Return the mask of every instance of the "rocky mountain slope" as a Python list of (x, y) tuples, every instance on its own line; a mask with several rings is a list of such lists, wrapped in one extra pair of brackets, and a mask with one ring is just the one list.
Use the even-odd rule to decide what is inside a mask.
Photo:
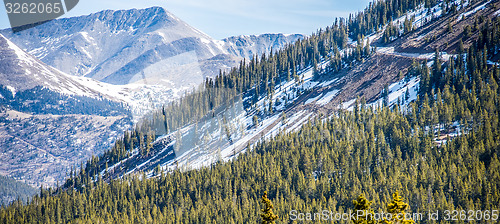
[(119, 134), (131, 127), (131, 115), (120, 98), (110, 95), (96, 87), (107, 85), (99, 82), (66, 74), (45, 64), (27, 53), (5, 38), (0, 33), (0, 175), (6, 175), (34, 186), (42, 184), (53, 185), (65, 178), (69, 168), (88, 158), (92, 155), (101, 153), (112, 145)]

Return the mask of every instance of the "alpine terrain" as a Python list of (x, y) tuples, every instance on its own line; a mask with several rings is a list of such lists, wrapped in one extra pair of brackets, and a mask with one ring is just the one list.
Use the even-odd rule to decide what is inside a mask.
[[(124, 222), (123, 223), (296, 223), (327, 221), (332, 223), (450, 223), (452, 211), (467, 213), (467, 217), (457, 215), (457, 222), (497, 223), (499, 218), (500, 188), (500, 2), (491, 0), (386, 0), (372, 2), (363, 11), (352, 14), (348, 18), (332, 18), (332, 26), (322, 28), (310, 36), (281, 34), (231, 37), (218, 42), (174, 19), (161, 20), (148, 12), (157, 10), (162, 18), (176, 18), (158, 7), (145, 10), (107, 11), (88, 16), (89, 27), (76, 26), (72, 35), (84, 31), (100, 47), (80, 44), (71, 55), (76, 55), (67, 68), (60, 63), (63, 57), (51, 52), (62, 51), (70, 35), (57, 35), (57, 39), (36, 28), (20, 34), (4, 34), (3, 54), (20, 61), (9, 73), (29, 73), (23, 68), (29, 63), (44, 69), (45, 63), (72, 75), (61, 75), (61, 89), (81, 93), (82, 100), (97, 100), (104, 103), (95, 111), (89, 110), (87, 117), (101, 116), (108, 122), (125, 114), (115, 102), (127, 102), (103, 90), (97, 96), (90, 94), (100, 88), (90, 86), (130, 86), (179, 76), (161, 72), (175, 60), (186, 62), (183, 70), (199, 76), (198, 85), (136, 120), (134, 127), (121, 133), (106, 151), (92, 156), (85, 162), (69, 171), (68, 178), (55, 187), (41, 188), (40, 193), (25, 203), (19, 200), (0, 210), (0, 223)], [(21, 123), (27, 116), (47, 116), (42, 113), (57, 106), (44, 107), (40, 115), (34, 115), (26, 104), (38, 104), (34, 98), (19, 106), (15, 98), (20, 94), (20, 86), (7, 82), (2, 93), (3, 99), (11, 99), (5, 110), (6, 120), (16, 122), (4, 129), (28, 124)], [(123, 35), (122, 39), (133, 38), (116, 51), (105, 51), (113, 55), (102, 57), (90, 50), (105, 47), (94, 40), (105, 40), (108, 36)], [(128, 18), (127, 13), (144, 15), (144, 20), (130, 21), (126, 19), (113, 22), (124, 31), (110, 31), (104, 18), (111, 14)], [(161, 34), (168, 26), (181, 26), (192, 36), (175, 38)], [(70, 80), (88, 80), (77, 83), (96, 82), (85, 89), (64, 87)], [(23, 42), (35, 43), (46, 40), (60, 46), (57, 50), (44, 45), (30, 46)], [(197, 55), (191, 58), (199, 65), (199, 74), (186, 68), (193, 68), (184, 55)], [(56, 25), (64, 20), (43, 24), (52, 27), (54, 35), (64, 30)], [(373, 214), (383, 212), (396, 219), (377, 219)], [(205, 73), (208, 64), (221, 71), (215, 73)], [(355, 213), (357, 215), (339, 219), (335, 214)], [(40, 77), (51, 81), (54, 77), (41, 72)], [(71, 106), (60, 107), (59, 111), (71, 110)], [(91, 29), (101, 29), (102, 37)], [(148, 42), (155, 34), (159, 40)], [(179, 87), (162, 83), (167, 88)], [(72, 99), (59, 100), (59, 105)], [(32, 59), (28, 52), (41, 59)], [(19, 150), (27, 150), (30, 146), (20, 147)], [(440, 214), (433, 220), (431, 213)], [(14, 42), (27, 52), (15, 47)], [(142, 28), (133, 28), (137, 22)]]

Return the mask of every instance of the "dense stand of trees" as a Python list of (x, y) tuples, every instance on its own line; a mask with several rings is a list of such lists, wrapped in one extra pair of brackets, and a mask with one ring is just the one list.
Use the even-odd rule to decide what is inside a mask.
[[(382, 40), (381, 38), (382, 43), (389, 43), (401, 36), (413, 31), (416, 27), (421, 26), (425, 24), (430, 23), (436, 18), (435, 15), (436, 11), (432, 9), (438, 2), (434, 0), (432, 1), (426, 0), (424, 6), (424, 11), (425, 17), (421, 19), (420, 23), (414, 25), (415, 19), (415, 15), (411, 16), (407, 16), (403, 22), (398, 21), (396, 22), (389, 22), (383, 33)], [(449, 14), (456, 15), (459, 9), (464, 8), (466, 1), (453, 1), (447, 0), (440, 3), (439, 7), (433, 8), (441, 10), (440, 14), (442, 15)], [(450, 22), (448, 25), (447, 31), (450, 32), (452, 31), (452, 26)], [(474, 4), (480, 1), (477, 0), (469, 1), (469, 4)]]

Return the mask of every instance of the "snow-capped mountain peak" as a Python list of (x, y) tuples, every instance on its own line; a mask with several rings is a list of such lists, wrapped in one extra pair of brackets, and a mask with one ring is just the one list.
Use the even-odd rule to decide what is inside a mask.
[[(187, 51), (196, 50), (199, 58), (204, 59), (223, 53), (219, 46), (210, 41), (206, 43), (200, 40), (210, 40), (211, 38), (185, 23), (161, 7), (154, 7), (145, 9), (117, 10), (108, 10), (84, 16), (75, 17), (55, 20), (34, 28), (17, 33), (12, 33), (9, 29), (1, 32), (15, 43), (44, 62), (66, 73), (78, 76), (89, 76), (101, 80), (112, 74), (122, 76), (125, 71), (119, 70), (131, 63), (135, 65), (139, 62), (143, 68), (159, 61), (162, 57), (155, 60), (147, 56), (156, 53), (160, 55), (165, 54), (165, 50), (179, 54)], [(128, 79), (119, 83), (128, 83)]]
[[(221, 41), (212, 38), (201, 31), (191, 26), (161, 7), (153, 7), (144, 9), (116, 10), (107, 10), (83, 16), (53, 20), (42, 25), (15, 34), (9, 29), (0, 32), (17, 45), (47, 64), (65, 73), (77, 76), (85, 76), (112, 84), (147, 83), (156, 82), (171, 88), (179, 88), (188, 86), (197, 85), (207, 76), (214, 76), (221, 69), (226, 69), (236, 65), (243, 58), (249, 58), (256, 54), (268, 53), (272, 49), (277, 49), (302, 37), (296, 35), (270, 34), (254, 36), (228, 38)], [(230, 55), (224, 60), (220, 60), (220, 55)]]

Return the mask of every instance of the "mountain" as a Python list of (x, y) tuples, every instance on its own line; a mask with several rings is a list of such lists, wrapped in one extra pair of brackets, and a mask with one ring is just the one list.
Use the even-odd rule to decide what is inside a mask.
[(13, 33), (8, 29), (1, 32), (22, 48), (48, 64), (66, 73), (78, 76), (85, 76), (115, 84), (127, 84), (142, 79), (140, 71), (163, 60), (171, 58), (172, 62), (181, 64), (192, 63), (223, 53), (219, 46), (206, 35), (186, 24), (162, 8), (154, 7), (155, 8), (113, 11), (107, 10), (89, 15), (55, 20), (23, 32)]
[[(162, 86), (150, 84), (124, 85), (120, 86), (104, 83), (90, 78), (73, 76), (60, 71), (48, 65), (21, 49), (9, 40), (0, 34), (0, 84), (3, 95), (4, 103), (10, 102), (11, 106), (15, 102), (21, 100), (26, 100), (26, 97), (40, 97), (28, 94), (37, 91), (55, 94), (60, 96), (46, 99), (53, 101), (57, 98), (65, 97), (72, 101), (94, 101), (95, 110), (101, 109), (106, 112), (104, 108), (96, 106), (102, 104), (97, 102), (106, 102), (114, 105), (120, 108), (130, 107), (135, 116), (140, 116), (151, 109), (151, 105), (144, 105), (144, 101), (151, 94), (158, 96), (149, 102), (153, 104), (164, 104), (177, 93)], [(47, 104), (49, 101), (38, 100), (39, 104)], [(16, 106), (25, 105), (24, 109), (28, 108), (26, 101)], [(70, 110), (68, 104), (64, 104), (64, 110)], [(86, 113), (83, 111), (75, 111), (77, 113)], [(128, 105), (119, 105), (123, 103)]]
[[(34, 186), (42, 184), (53, 186), (67, 176), (70, 167), (88, 159), (93, 154), (100, 154), (111, 146), (117, 138), (144, 114), (181, 96), (186, 91), (202, 83), (206, 76), (215, 77), (221, 69), (226, 70), (239, 63), (243, 56), (250, 56), (249, 52), (268, 53), (272, 49), (279, 49), (302, 35), (267, 35), (255, 36), (237, 48), (227, 42), (215, 40), (185, 23), (161, 7), (152, 8), (113, 11), (108, 10), (84, 16), (54, 20), (33, 28), (14, 33), (10, 30), (0, 30), (0, 123), (0, 143), (2, 156), (0, 168), (0, 174), (7, 175)], [(227, 48), (238, 49), (239, 53), (229, 54)]]
[(46, 185), (54, 185), (66, 177), (69, 167), (87, 159), (92, 155), (101, 153), (113, 144), (119, 133), (130, 128), (132, 116), (118, 92), (109, 94), (100, 90), (111, 85), (85, 78), (68, 75), (49, 66), (25, 52), (0, 34), (0, 165), (0, 174), (9, 176), (33, 186)]
[(45, 63), (66, 73), (77, 76), (84, 76), (112, 84), (121, 84), (138, 83), (143, 84), (154, 83), (161, 84), (170, 88), (178, 88), (195, 86), (201, 83), (206, 76), (213, 76), (218, 74), (220, 69), (225, 70), (238, 64), (242, 57), (251, 57), (253, 53), (268, 53), (271, 48), (277, 49), (302, 37), (301, 35), (267, 35), (231, 38), (221, 41), (215, 40), (184, 22), (161, 7), (153, 7), (145, 9), (120, 10), (116, 11), (110, 10), (103, 11), (89, 15), (62, 19), (57, 19), (25, 31), (14, 33), (10, 30), (2, 30), (0, 33)]

